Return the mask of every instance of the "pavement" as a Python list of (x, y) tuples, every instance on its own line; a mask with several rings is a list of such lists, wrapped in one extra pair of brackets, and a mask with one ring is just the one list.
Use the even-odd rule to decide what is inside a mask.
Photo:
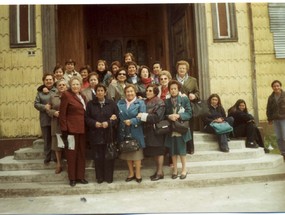
[(3, 214), (127, 214), (138, 214), (142, 213), (155, 214), (171, 214), (184, 213), (186, 214), (204, 212), (202, 213), (219, 212), (244, 212), (248, 213), (257, 212), (264, 212), (268, 213), (277, 212), (285, 213), (285, 181), (271, 181), (273, 182), (254, 183), (197, 188), (193, 187), (187, 188), (172, 188), (160, 190), (161, 189), (147, 189), (139, 190), (135, 189), (126, 191), (121, 190), (117, 192), (104, 192), (97, 194), (54, 196), (36, 197), (0, 198), (0, 213)]

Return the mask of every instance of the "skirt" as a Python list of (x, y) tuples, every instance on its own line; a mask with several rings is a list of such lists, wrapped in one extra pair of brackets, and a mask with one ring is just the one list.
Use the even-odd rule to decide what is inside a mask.
[(52, 135), (52, 142), (51, 149), (54, 151), (62, 151), (63, 149), (64, 148), (59, 148), (58, 145), (57, 137), (54, 135)]
[(174, 137), (169, 137), (171, 138), (167, 139), (171, 141), (165, 143), (165, 145), (168, 149), (169, 147), (169, 153), (171, 156), (176, 155), (186, 155), (186, 143), (184, 141), (182, 136), (172, 136)]
[(144, 156), (149, 157), (151, 157), (163, 155), (165, 154), (165, 150), (166, 151), (164, 146), (147, 146), (144, 150)]
[(122, 153), (119, 155), (119, 159), (124, 160), (131, 160), (135, 161), (138, 160), (142, 160), (144, 158), (143, 153), (143, 149), (140, 148), (139, 150), (134, 152)]

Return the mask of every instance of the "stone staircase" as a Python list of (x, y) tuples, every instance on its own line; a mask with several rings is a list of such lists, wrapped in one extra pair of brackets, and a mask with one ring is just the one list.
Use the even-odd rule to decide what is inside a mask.
[[(164, 167), (165, 179), (154, 182), (150, 181), (149, 176), (154, 173), (154, 161), (150, 158), (143, 159), (142, 172), (143, 180), (140, 185), (134, 181), (127, 183), (124, 180), (128, 174), (127, 170), (127, 166), (125, 162), (117, 159), (115, 163), (114, 182), (110, 184), (105, 183), (101, 184), (97, 184), (95, 180), (94, 162), (88, 158), (86, 162), (86, 178), (90, 183), (86, 185), (77, 184), (75, 187), (70, 188), (66, 170), (66, 163), (64, 170), (61, 174), (54, 174), (55, 166), (53, 162), (46, 166), (43, 162), (43, 142), (41, 139), (34, 141), (32, 148), (23, 148), (15, 151), (14, 156), (8, 156), (0, 160), (0, 198), (7, 197), (34, 196), (59, 195), (94, 194), (104, 192), (117, 192), (121, 190), (136, 189), (143, 191), (143, 189), (161, 189), (181, 188), (185, 189), (191, 187), (218, 186), (224, 185), (272, 181), (285, 179), (285, 165), (282, 156), (274, 154), (265, 154), (263, 148), (252, 149), (250, 148), (245, 148), (244, 140), (231, 140), (229, 143), (230, 153), (224, 153), (219, 151), (218, 143), (214, 135), (198, 132), (194, 132), (195, 144), (195, 155), (187, 155), (187, 159), (188, 177), (184, 180), (177, 179), (172, 181), (171, 177), (171, 168), (166, 165)], [(87, 157), (91, 157), (89, 153)]]

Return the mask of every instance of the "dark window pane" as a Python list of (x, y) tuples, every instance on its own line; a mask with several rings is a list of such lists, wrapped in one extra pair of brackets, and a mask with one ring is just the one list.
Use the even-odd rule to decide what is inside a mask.
[(227, 17), (227, 11), (226, 4), (224, 3), (218, 3), (219, 18), (220, 30), (220, 36), (228, 36), (228, 32)]
[(20, 38), (20, 42), (25, 41), (29, 41), (29, 7), (26, 5), (20, 5), (19, 8), (19, 24), (20, 30), (19, 34)]

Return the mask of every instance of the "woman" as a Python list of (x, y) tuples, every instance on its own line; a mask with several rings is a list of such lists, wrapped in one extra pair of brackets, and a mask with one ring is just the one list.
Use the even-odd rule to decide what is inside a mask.
[(82, 93), (86, 98), (86, 103), (88, 103), (90, 101), (96, 96), (95, 87), (99, 82), (98, 81), (98, 74), (96, 72), (92, 72), (90, 73), (89, 73), (88, 77), (89, 87), (84, 89), (82, 92)]
[(54, 69), (53, 72), (55, 80), (55, 82), (59, 80), (64, 79), (63, 74), (64, 76), (63, 67), (61, 65), (57, 64)]
[(47, 113), (47, 112), (50, 108), (50, 106), (49, 101), (52, 94), (56, 93), (57, 89), (54, 86), (54, 78), (53, 74), (45, 73), (42, 78), (43, 84), (38, 89), (38, 90), (34, 103), (34, 107), (39, 111), (39, 115), (40, 123), (42, 134), (44, 141), (44, 153), (45, 155), (44, 164), (49, 164), (50, 161), (56, 159), (51, 149), (51, 119)]
[(144, 65), (142, 65), (139, 69), (138, 76), (140, 77), (141, 85), (143, 85), (144, 89), (145, 88), (150, 84), (152, 83), (152, 80), (150, 72), (148, 67)]
[[(208, 99), (207, 101), (210, 113), (203, 119), (204, 121), (205, 126), (204, 128), (205, 132), (215, 134), (215, 131), (210, 125), (211, 122), (222, 123), (226, 120), (232, 127), (233, 123), (233, 117), (226, 117), (226, 114), (224, 109), (221, 103), (221, 100), (218, 94), (211, 94)], [(219, 147), (222, 152), (229, 152), (228, 141), (228, 134), (217, 134), (218, 139)]]
[(110, 82), (112, 77), (112, 73), (109, 71), (108, 70), (108, 66), (106, 61), (101, 59), (97, 61), (97, 68), (96, 66), (98, 77), (99, 83), (101, 83), (105, 85), (107, 88)]
[(137, 95), (139, 98), (143, 98), (145, 94), (145, 88), (143, 84), (141, 83), (141, 79), (137, 74), (138, 66), (135, 61), (131, 61), (127, 63), (127, 73), (128, 75), (127, 82), (134, 85), (136, 87)]
[(157, 97), (159, 92), (158, 87), (154, 84), (149, 84), (146, 89), (146, 98), (145, 102), (146, 106), (146, 113), (139, 113), (137, 117), (142, 121), (147, 123), (144, 123), (144, 132), (146, 144), (146, 148), (144, 150), (144, 155), (147, 157), (154, 157), (156, 165), (156, 171), (154, 175), (150, 176), (151, 181), (156, 181), (164, 178), (163, 167), (165, 149), (164, 144), (164, 135), (156, 135), (154, 128), (155, 124), (162, 120), (164, 117), (165, 110), (165, 106), (164, 101)]
[[(60, 111), (59, 120), (60, 126), (62, 134), (63, 141), (68, 144), (68, 148), (66, 150), (68, 169), (68, 177), (70, 181), (70, 186), (74, 187), (77, 182), (82, 184), (86, 184), (89, 182), (85, 178), (85, 150), (86, 146), (85, 137), (85, 127), (84, 118), (86, 106), (85, 100), (85, 96), (81, 94), (81, 78), (77, 76), (70, 77), (69, 87), (70, 85), (70, 89), (62, 93), (60, 106), (59, 113)], [(68, 135), (70, 140), (67, 142)], [(74, 138), (74, 141), (71, 139)]]
[(109, 99), (105, 98), (107, 89), (103, 84), (98, 84), (95, 88), (96, 94), (96, 98), (91, 101), (87, 104), (85, 116), (85, 121), (88, 128), (88, 135), (90, 144), (93, 152), (94, 158), (96, 179), (98, 184), (100, 184), (105, 180), (108, 184), (113, 182), (114, 163), (114, 159), (109, 160), (105, 159), (105, 154), (107, 143), (113, 141), (113, 128), (117, 123), (118, 110), (115, 102)]
[(124, 89), (127, 85), (129, 85), (126, 80), (127, 80), (127, 73), (125, 69), (124, 68), (120, 68), (118, 72), (117, 72), (115, 76), (117, 81), (113, 83), (110, 84), (108, 88), (108, 93), (107, 97), (110, 99), (111, 99), (117, 103), (120, 99), (124, 99), (125, 98)]
[(228, 115), (233, 117), (234, 119), (233, 130), (234, 128), (234, 136), (237, 137), (246, 137), (246, 147), (251, 148), (258, 148), (258, 145), (263, 148), (266, 153), (269, 153), (268, 149), (264, 149), (264, 143), (262, 138), (260, 132), (255, 123), (254, 118), (251, 114), (249, 114), (247, 109), (246, 102), (242, 99), (238, 99), (234, 105), (229, 109), (228, 114)]
[[(182, 85), (182, 93), (187, 95), (191, 103), (192, 102), (198, 102), (199, 100), (200, 94), (196, 78), (192, 77), (189, 75), (189, 71), (190, 67), (188, 62), (183, 60), (176, 62), (176, 69), (177, 73), (175, 77)], [(190, 154), (194, 154), (194, 138), (192, 138), (187, 144), (187, 152)], [(193, 137), (194, 120), (193, 116), (190, 121), (191, 133)]]
[(159, 88), (159, 92), (158, 97), (162, 99), (164, 102), (165, 100), (165, 99), (170, 97), (169, 91), (168, 88), (168, 84), (172, 79), (172, 77), (169, 71), (164, 70), (160, 73), (159, 78), (159, 80), (160, 84), (158, 88)]
[(89, 73), (93, 72), (92, 71), (91, 67), (88, 65), (85, 66), (80, 68), (79, 72), (82, 78), (82, 85), (81, 90), (83, 90), (89, 87), (89, 83), (88, 78)]
[(62, 166), (61, 162), (62, 158), (62, 150), (63, 148), (59, 146), (58, 138), (60, 138), (61, 132), (58, 119), (59, 117), (59, 109), (61, 96), (63, 92), (67, 90), (67, 85), (66, 81), (63, 79), (56, 82), (57, 93), (52, 95), (50, 99), (49, 103), (51, 106), (50, 110), (47, 110), (48, 115), (51, 117), (51, 126), (52, 144), (51, 148), (55, 153), (57, 162), (56, 164), (56, 168), (55, 173), (58, 174), (62, 171)]
[[(181, 89), (181, 85), (177, 80), (173, 80), (169, 82), (168, 86), (171, 97), (165, 100), (166, 111), (165, 112), (166, 119), (168, 119), (171, 121), (189, 121), (192, 116), (192, 112), (189, 99), (186, 97), (180, 96), (179, 93)], [(177, 160), (179, 155), (182, 166), (182, 169), (180, 175), (180, 179), (184, 179), (187, 177), (186, 160), (186, 143), (192, 138), (191, 135), (190, 128), (188, 128), (188, 131), (184, 134), (174, 131), (166, 135), (165, 141), (165, 145), (169, 150), (169, 152), (172, 158), (173, 166), (173, 170), (171, 178), (175, 180), (178, 176)]]
[(284, 156), (283, 157), (285, 161), (285, 93), (282, 88), (282, 83), (278, 80), (274, 80), (271, 84), (273, 91), (269, 97), (268, 98), (266, 112), (268, 123), (274, 125), (274, 128), (277, 139), (278, 147), (282, 156)]
[[(128, 168), (129, 172), (128, 176), (125, 181), (129, 182), (135, 179), (137, 183), (141, 183), (142, 179), (141, 172), (141, 161), (143, 158), (143, 148), (145, 148), (144, 136), (141, 121), (137, 116), (140, 113), (146, 113), (146, 107), (144, 101), (137, 98), (136, 95), (136, 87), (131, 84), (124, 88), (124, 91), (126, 99), (122, 99), (118, 101), (117, 105), (119, 109), (119, 117), (120, 119), (118, 135), (118, 140), (119, 142), (123, 141), (125, 136), (130, 134), (134, 138), (139, 142), (141, 148), (138, 151), (126, 153), (121, 153), (119, 158), (127, 161)], [(133, 162), (135, 166), (135, 173), (133, 167)]]

